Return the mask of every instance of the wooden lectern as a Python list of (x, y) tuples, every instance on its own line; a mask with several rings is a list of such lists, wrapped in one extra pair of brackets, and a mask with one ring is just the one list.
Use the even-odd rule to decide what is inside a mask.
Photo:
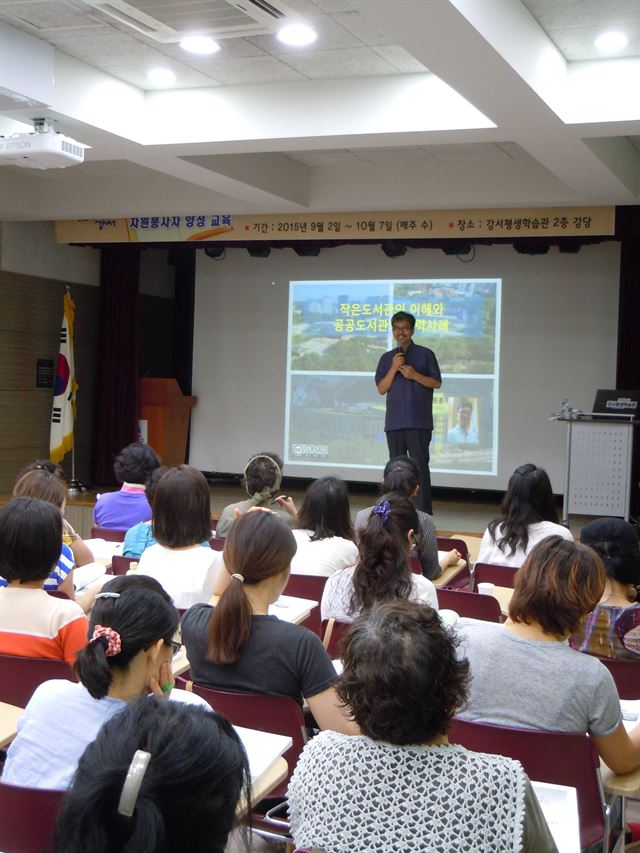
[(185, 462), (187, 440), (191, 408), (197, 403), (197, 397), (183, 395), (176, 380), (172, 378), (143, 378), (140, 382), (140, 418), (148, 422), (148, 444), (158, 452), (164, 465), (177, 465)]

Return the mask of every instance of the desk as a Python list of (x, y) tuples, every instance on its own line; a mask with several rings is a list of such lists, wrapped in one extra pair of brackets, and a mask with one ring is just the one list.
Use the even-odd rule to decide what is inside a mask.
[(514, 592), (514, 588), (495, 586), (491, 593), (499, 602), (503, 615), (508, 615), (509, 605)]
[[(289, 772), (287, 762), (282, 756), (292, 745), (291, 737), (264, 732), (238, 726), (233, 727), (240, 738), (246, 751), (249, 762), (251, 779), (251, 794), (253, 806), (263, 799), (285, 779)], [(242, 800), (238, 807), (238, 812), (243, 814), (246, 810), (246, 803)]]
[(15, 736), (17, 732), (17, 725), (18, 721), (24, 712), (24, 709), (4, 702), (0, 702), (0, 748), (4, 748)]
[(432, 581), (432, 582), (436, 588), (443, 587), (460, 571), (466, 568), (466, 562), (463, 560), (459, 560), (457, 564), (446, 568), (440, 576)]
[[(288, 775), (288, 766), (286, 760), (282, 757), (278, 757), (259, 777), (252, 779), (251, 792), (251, 797), (253, 806), (269, 795)], [(238, 805), (236, 812), (239, 817), (246, 813), (246, 803), (243, 798)]]

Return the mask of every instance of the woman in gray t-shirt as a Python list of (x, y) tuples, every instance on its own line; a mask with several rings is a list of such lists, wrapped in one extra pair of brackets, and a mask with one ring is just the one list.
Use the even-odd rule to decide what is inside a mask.
[(617, 689), (610, 673), (598, 659), (572, 650), (565, 641), (600, 599), (604, 585), (604, 571), (600, 558), (588, 547), (568, 541), (559, 536), (551, 536), (537, 544), (518, 573), (506, 623), (502, 625), (462, 619), (456, 627), (462, 641), (460, 651), (470, 662), (472, 680), (468, 703), (460, 716), (466, 719), (511, 726), (557, 731), (588, 732), (606, 764), (616, 773), (628, 773), (640, 764), (640, 724), (628, 734), (623, 725)]

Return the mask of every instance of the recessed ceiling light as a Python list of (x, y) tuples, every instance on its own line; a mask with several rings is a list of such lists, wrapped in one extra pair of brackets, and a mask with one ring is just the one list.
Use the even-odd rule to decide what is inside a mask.
[(628, 42), (628, 38), (624, 33), (617, 31), (610, 31), (602, 34), (594, 41), (594, 45), (602, 54), (614, 54), (619, 52), (627, 46)]
[(277, 38), (285, 44), (295, 46), (304, 46), (313, 43), (317, 38), (317, 34), (310, 26), (303, 24), (291, 24), (285, 26), (278, 31)]
[(208, 36), (196, 36), (188, 36), (182, 39), (180, 43), (180, 47), (187, 52), (202, 55), (210, 55), (219, 51), (221, 47), (214, 39)]
[(149, 82), (158, 85), (169, 85), (176, 81), (176, 76), (173, 71), (167, 68), (154, 68), (149, 71), (147, 75)]

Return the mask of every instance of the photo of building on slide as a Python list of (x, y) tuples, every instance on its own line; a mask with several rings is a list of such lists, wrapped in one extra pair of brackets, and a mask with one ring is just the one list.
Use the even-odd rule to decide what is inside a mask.
[(434, 432), (431, 447), (431, 470), (474, 473), (495, 473), (497, 458), (497, 347), (500, 306), (500, 280), (456, 280), (352, 281), (290, 282), (289, 339), (287, 385), (287, 463), (351, 467), (383, 467), (389, 455), (384, 433), (385, 399), (377, 393), (373, 376), (380, 356), (394, 346), (390, 325), (391, 316), (400, 309), (416, 316), (414, 343), (432, 348), (439, 360), (443, 381), (442, 388), (433, 395)]

